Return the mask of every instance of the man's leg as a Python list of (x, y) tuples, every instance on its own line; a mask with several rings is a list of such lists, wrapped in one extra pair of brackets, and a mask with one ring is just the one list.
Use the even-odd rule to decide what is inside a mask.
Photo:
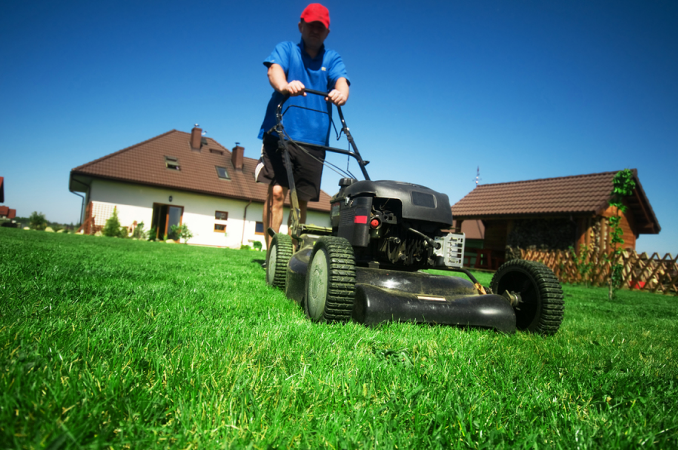
[[(306, 219), (307, 201), (299, 200), (298, 200), (300, 211), (300, 221), (301, 225), (306, 223)], [(287, 224), (288, 222), (288, 234), (291, 234), (292, 218), (292, 211), (289, 212)]]
[(279, 232), (283, 217), (283, 203), (288, 189), (278, 185), (269, 185), (266, 202), (264, 206), (264, 212), (263, 216), (266, 245), (267, 251), (270, 247), (270, 242), (271, 238), (268, 234), (268, 227), (272, 228), (277, 233)]

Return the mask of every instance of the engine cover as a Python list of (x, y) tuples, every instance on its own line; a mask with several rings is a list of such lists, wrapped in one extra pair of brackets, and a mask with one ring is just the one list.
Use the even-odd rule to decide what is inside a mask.
[(408, 220), (416, 220), (437, 223), (444, 227), (450, 227), (452, 223), (452, 215), (448, 196), (419, 185), (409, 183), (393, 181), (371, 181), (366, 180), (355, 182), (348, 186), (343, 187), (331, 200), (332, 204), (356, 197), (368, 195), (378, 198), (399, 200), (402, 205), (402, 218)]

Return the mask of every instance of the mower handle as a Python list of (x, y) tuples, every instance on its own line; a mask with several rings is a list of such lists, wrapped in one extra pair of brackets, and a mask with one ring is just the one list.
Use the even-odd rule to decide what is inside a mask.
[[(370, 181), (370, 178), (365, 168), (368, 163), (363, 160), (360, 154), (353, 138), (346, 124), (341, 107), (339, 105), (335, 105), (337, 109), (340, 119), (342, 125), (341, 130), (345, 135), (350, 145), (353, 149), (353, 152), (344, 150), (336, 149), (329, 147), (325, 147), (326, 150), (337, 153), (346, 154), (353, 157), (358, 163), (365, 179)], [(282, 136), (282, 108), (284, 103), (289, 99), (290, 95), (289, 93), (283, 95), (282, 101), (278, 105), (276, 111), (276, 116), (277, 124), (274, 128), (279, 135)], [(305, 88), (304, 88), (303, 92), (325, 97), (329, 94), (326, 92)]]
[(326, 97), (329, 94), (321, 91), (309, 89), (305, 88), (303, 92), (308, 93)]

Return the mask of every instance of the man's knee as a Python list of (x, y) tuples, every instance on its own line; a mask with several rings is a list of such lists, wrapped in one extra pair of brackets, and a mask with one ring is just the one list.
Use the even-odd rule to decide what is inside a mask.
[(277, 203), (282, 203), (284, 200), (286, 192), (285, 188), (281, 186), (275, 185), (277, 186), (271, 186), (269, 193), (271, 198), (272, 202)]

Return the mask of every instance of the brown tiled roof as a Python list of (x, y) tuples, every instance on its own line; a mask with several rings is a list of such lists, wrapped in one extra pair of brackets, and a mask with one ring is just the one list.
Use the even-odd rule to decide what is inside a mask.
[[(503, 183), (480, 185), (452, 206), (453, 217), (458, 220), (498, 218), (512, 216), (556, 215), (573, 214), (598, 214), (607, 208), (613, 185), (613, 178), (617, 171), (592, 174)], [(637, 170), (633, 168), (634, 178), (637, 186), (632, 197), (625, 199), (638, 225), (638, 232), (656, 234), (661, 229), (637, 176)]]
[(14, 219), (16, 216), (16, 211), (15, 209), (11, 209), (7, 206), (0, 206), (0, 217), (5, 217), (9, 219)]
[[(213, 139), (207, 138), (200, 152), (192, 150), (190, 144), (190, 133), (175, 130), (171, 131), (72, 169), (71, 176), (86, 176), (193, 192), (242, 200), (251, 200), (264, 203), (267, 192), (267, 185), (255, 182), (253, 174), (257, 163), (255, 159), (244, 157), (243, 171), (236, 171), (232, 163), (231, 152)], [(308, 209), (325, 212), (330, 212), (330, 196), (321, 190), (319, 202), (308, 202)], [(166, 167), (165, 156), (177, 158), (180, 167), (178, 171)], [(216, 165), (227, 169), (230, 180), (223, 180), (218, 177)], [(210, 149), (221, 151), (223, 155), (210, 152)]]

